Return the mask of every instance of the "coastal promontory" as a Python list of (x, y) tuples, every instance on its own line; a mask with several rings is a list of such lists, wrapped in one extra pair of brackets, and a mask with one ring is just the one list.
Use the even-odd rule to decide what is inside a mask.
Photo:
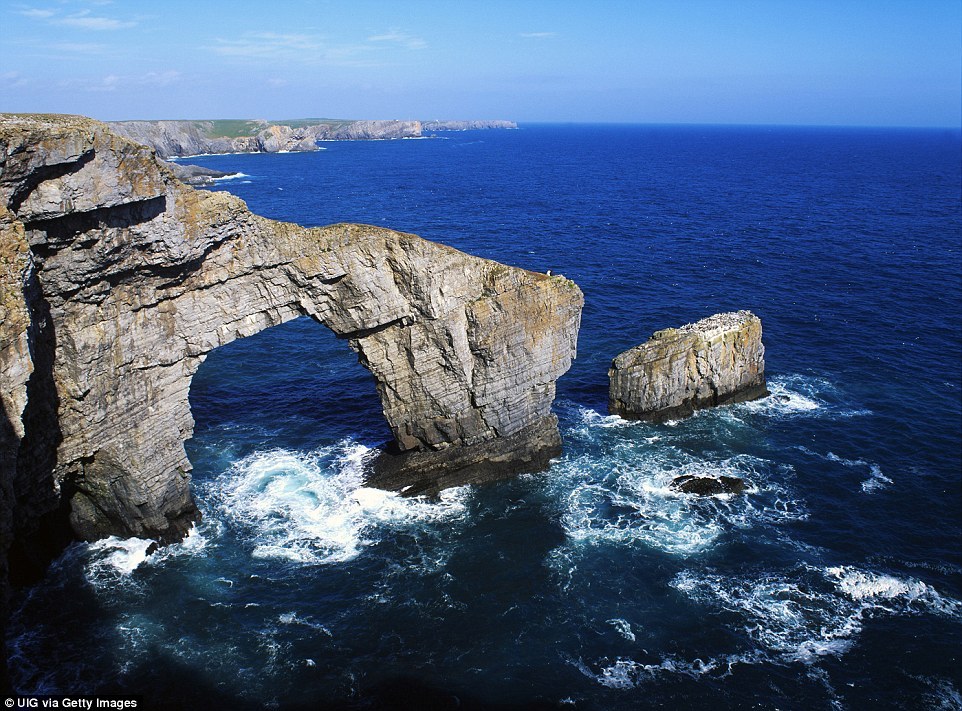
[(393, 440), (372, 475), (385, 486), (424, 492), (483, 476), (542, 468), (561, 449), (557, 421), (551, 411), (556, 379), (568, 369), (574, 356), (584, 296), (571, 281), (498, 264), (412, 235), (367, 225), (341, 224), (309, 229), (252, 215), (242, 200), (226, 193), (195, 190), (179, 182), (153, 149), (119, 135), (106, 125), (80, 116), (0, 115), (0, 360), (2, 415), (0, 419), (0, 553), (25, 561), (44, 526), (69, 524), (74, 536), (89, 540), (111, 535), (177, 540), (199, 516), (190, 490), (190, 465), (183, 445), (194, 429), (188, 398), (192, 377), (211, 349), (300, 316), (314, 318), (344, 340), (374, 377)]
[(120, 121), (109, 124), (113, 131), (134, 141), (154, 148), (159, 156), (164, 158), (216, 153), (253, 153), (300, 152), (317, 150), (319, 142), (345, 140), (380, 140), (423, 137), (426, 132), (518, 128), (512, 121), (451, 121), (381, 120), (298, 119), (285, 121), (247, 120), (176, 120)]
[(609, 371), (609, 412), (630, 419), (660, 422), (687, 416), (699, 409), (755, 399), (767, 395), (764, 371), (764, 351), (761, 320), (748, 310), (718, 314), (684, 326), (656, 331), (649, 341), (616, 356)]

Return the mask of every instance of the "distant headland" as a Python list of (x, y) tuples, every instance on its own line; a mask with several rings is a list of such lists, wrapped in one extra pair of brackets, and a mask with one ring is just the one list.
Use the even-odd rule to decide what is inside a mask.
[(212, 153), (300, 152), (317, 150), (318, 141), (347, 140), (375, 140), (422, 137), (435, 132), (489, 129), (517, 129), (516, 122), (503, 120), (459, 120), (455, 121), (305, 119), (277, 121), (234, 119), (228, 120), (184, 120), (122, 121), (109, 123), (112, 130), (139, 143), (153, 147), (162, 158), (187, 156)]

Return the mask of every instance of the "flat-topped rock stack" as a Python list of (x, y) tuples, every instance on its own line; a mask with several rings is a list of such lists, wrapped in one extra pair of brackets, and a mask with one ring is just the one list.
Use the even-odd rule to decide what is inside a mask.
[(698, 409), (757, 399), (768, 394), (765, 381), (761, 320), (751, 312), (745, 310), (718, 314), (684, 326), (657, 331), (647, 342), (622, 353), (615, 358), (609, 371), (609, 412), (630, 419), (659, 422), (686, 417)]

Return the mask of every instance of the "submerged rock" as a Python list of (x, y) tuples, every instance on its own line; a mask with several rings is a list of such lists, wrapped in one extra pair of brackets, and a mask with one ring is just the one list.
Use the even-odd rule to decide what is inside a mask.
[(667, 329), (655, 332), (650, 340), (617, 356), (609, 372), (609, 412), (626, 418), (660, 422), (687, 416), (699, 409), (760, 398), (768, 395), (764, 373), (764, 351), (761, 320), (748, 310), (719, 314), (676, 329)]
[(366, 225), (342, 224), (310, 229), (254, 216), (240, 199), (223, 192), (196, 191), (182, 184), (151, 149), (114, 134), (105, 124), (80, 117), (0, 114), (0, 391), (0, 528), (4, 543), (34, 540), (45, 516), (68, 518), (76, 536), (90, 540), (112, 535), (177, 540), (200, 517), (189, 488), (191, 467), (183, 445), (194, 427), (187, 398), (193, 375), (211, 349), (305, 314), (346, 340), (373, 376), (394, 441), (371, 479), (381, 486), (430, 491), (474, 478), (540, 469), (561, 449), (556, 420), (551, 413), (556, 379), (568, 369), (575, 354), (583, 296), (574, 283), (480, 259), (415, 236)]
[(685, 493), (703, 496), (707, 496), (723, 494), (741, 494), (745, 489), (745, 482), (741, 478), (728, 476), (712, 477), (699, 477), (691, 475), (676, 477), (672, 482), (671, 487)]

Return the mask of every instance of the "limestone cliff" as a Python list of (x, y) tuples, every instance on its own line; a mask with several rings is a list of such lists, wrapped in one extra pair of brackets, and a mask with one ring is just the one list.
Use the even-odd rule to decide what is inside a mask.
[(414, 121), (386, 120), (382, 121), (304, 120), (287, 123), (272, 123), (260, 120), (212, 121), (161, 120), (157, 121), (126, 121), (109, 123), (114, 132), (155, 149), (162, 158), (212, 153), (300, 152), (317, 150), (317, 142), (327, 140), (363, 140), (390, 139), (422, 136), (421, 122)]
[(211, 186), (215, 184), (217, 179), (228, 178), (231, 174), (226, 172), (195, 165), (170, 162), (165, 161), (164, 164), (176, 177), (187, 185), (200, 186)]
[(3, 550), (29, 548), (45, 517), (68, 517), (75, 534), (88, 540), (112, 534), (175, 539), (197, 518), (184, 442), (193, 433), (188, 394), (192, 376), (211, 349), (299, 316), (309, 315), (344, 338), (373, 375), (395, 441), (378, 472), (382, 484), (428, 491), (470, 478), (472, 470), (506, 472), (538, 468), (561, 449), (557, 423), (550, 411), (557, 380), (574, 358), (583, 296), (571, 282), (498, 264), (410, 235), (372, 226), (348, 224), (308, 229), (255, 216), (240, 199), (225, 193), (197, 191), (179, 182), (151, 149), (116, 135), (106, 125), (80, 117), (0, 114), (0, 316), (0, 402), (0, 530)]
[(518, 129), (517, 122), (502, 120), (449, 120), (447, 121), (422, 121), (422, 131), (428, 132), (447, 131), (483, 130), (494, 129)]
[(748, 311), (718, 314), (678, 329), (667, 329), (655, 332), (650, 340), (617, 356), (609, 372), (609, 412), (626, 418), (660, 422), (689, 415), (697, 409), (758, 398), (766, 395), (761, 320)]

